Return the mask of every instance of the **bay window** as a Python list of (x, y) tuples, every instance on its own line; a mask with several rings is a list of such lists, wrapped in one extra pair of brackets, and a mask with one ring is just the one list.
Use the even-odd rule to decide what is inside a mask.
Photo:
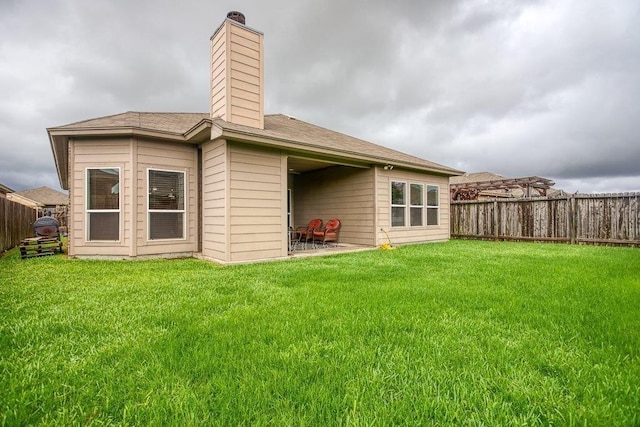
[(118, 241), (120, 238), (120, 168), (86, 168), (86, 237), (88, 241)]
[(148, 169), (148, 232), (149, 240), (185, 239), (185, 227), (186, 223), (185, 218), (185, 201), (186, 197), (185, 180), (185, 172), (150, 169)]

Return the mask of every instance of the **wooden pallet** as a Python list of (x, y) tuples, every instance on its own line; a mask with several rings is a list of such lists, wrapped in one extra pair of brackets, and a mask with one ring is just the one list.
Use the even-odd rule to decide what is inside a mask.
[(28, 238), (23, 240), (20, 245), (21, 259), (44, 256), (63, 252), (62, 247), (62, 243), (60, 239), (56, 237), (34, 237), (32, 238)]

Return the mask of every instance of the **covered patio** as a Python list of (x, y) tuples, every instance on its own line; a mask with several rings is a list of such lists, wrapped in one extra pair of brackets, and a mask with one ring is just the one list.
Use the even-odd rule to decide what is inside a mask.
[(332, 255), (342, 253), (347, 253), (358, 252), (377, 249), (377, 247), (373, 246), (360, 245), (345, 243), (338, 243), (340, 244), (322, 247), (324, 246), (295, 247), (290, 250), (288, 254), (289, 258), (304, 258), (308, 257)]

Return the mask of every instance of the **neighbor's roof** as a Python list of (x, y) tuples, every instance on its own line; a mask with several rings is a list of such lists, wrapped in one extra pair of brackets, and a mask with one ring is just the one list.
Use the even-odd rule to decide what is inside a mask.
[(522, 197), (527, 194), (531, 195), (527, 189), (536, 191), (541, 196), (555, 196), (558, 194), (565, 194), (561, 190), (555, 191), (551, 188), (555, 183), (550, 179), (534, 176), (515, 178), (506, 178), (500, 175), (489, 172), (476, 172), (474, 173), (466, 173), (460, 176), (455, 176), (450, 178), (450, 187), (452, 200), (474, 200), (480, 195), (488, 197)]
[(475, 172), (471, 173), (464, 173), (463, 175), (457, 176), (450, 178), (450, 184), (455, 184), (475, 182), (479, 182), (497, 180), (503, 180), (508, 178), (501, 175), (490, 172)]
[(67, 142), (69, 137), (84, 137), (114, 135), (137, 135), (190, 143), (201, 143), (216, 137), (252, 143), (309, 154), (318, 154), (356, 160), (371, 163), (387, 163), (450, 176), (461, 175), (461, 171), (321, 127), (282, 114), (264, 115), (264, 129), (234, 124), (218, 118), (211, 119), (208, 113), (169, 113), (127, 112), (119, 114), (92, 119), (47, 129), (49, 134), (61, 184), (66, 188), (67, 152)]
[(507, 178), (500, 175), (489, 172), (478, 172), (474, 173), (466, 173), (463, 175), (450, 178), (450, 186), (453, 188), (469, 188), (473, 187), (486, 190), (513, 188), (518, 188), (528, 186), (535, 188), (549, 188), (554, 185), (553, 181), (549, 179), (537, 176), (533, 176), (514, 178)]
[(67, 194), (58, 191), (45, 186), (22, 191), (14, 193), (23, 197), (45, 205), (53, 206), (66, 205), (69, 203), (69, 198)]

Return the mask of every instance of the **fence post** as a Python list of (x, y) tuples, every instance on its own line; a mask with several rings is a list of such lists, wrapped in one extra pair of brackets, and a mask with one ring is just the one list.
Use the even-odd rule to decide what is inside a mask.
[(494, 239), (498, 241), (499, 233), (499, 219), (498, 206), (498, 202), (494, 200), (493, 205), (493, 221)]
[(568, 236), (570, 240), (570, 244), (575, 244), (576, 242), (577, 217), (576, 200), (575, 195), (571, 195), (569, 199), (569, 218), (568, 225), (569, 229), (568, 232)]

